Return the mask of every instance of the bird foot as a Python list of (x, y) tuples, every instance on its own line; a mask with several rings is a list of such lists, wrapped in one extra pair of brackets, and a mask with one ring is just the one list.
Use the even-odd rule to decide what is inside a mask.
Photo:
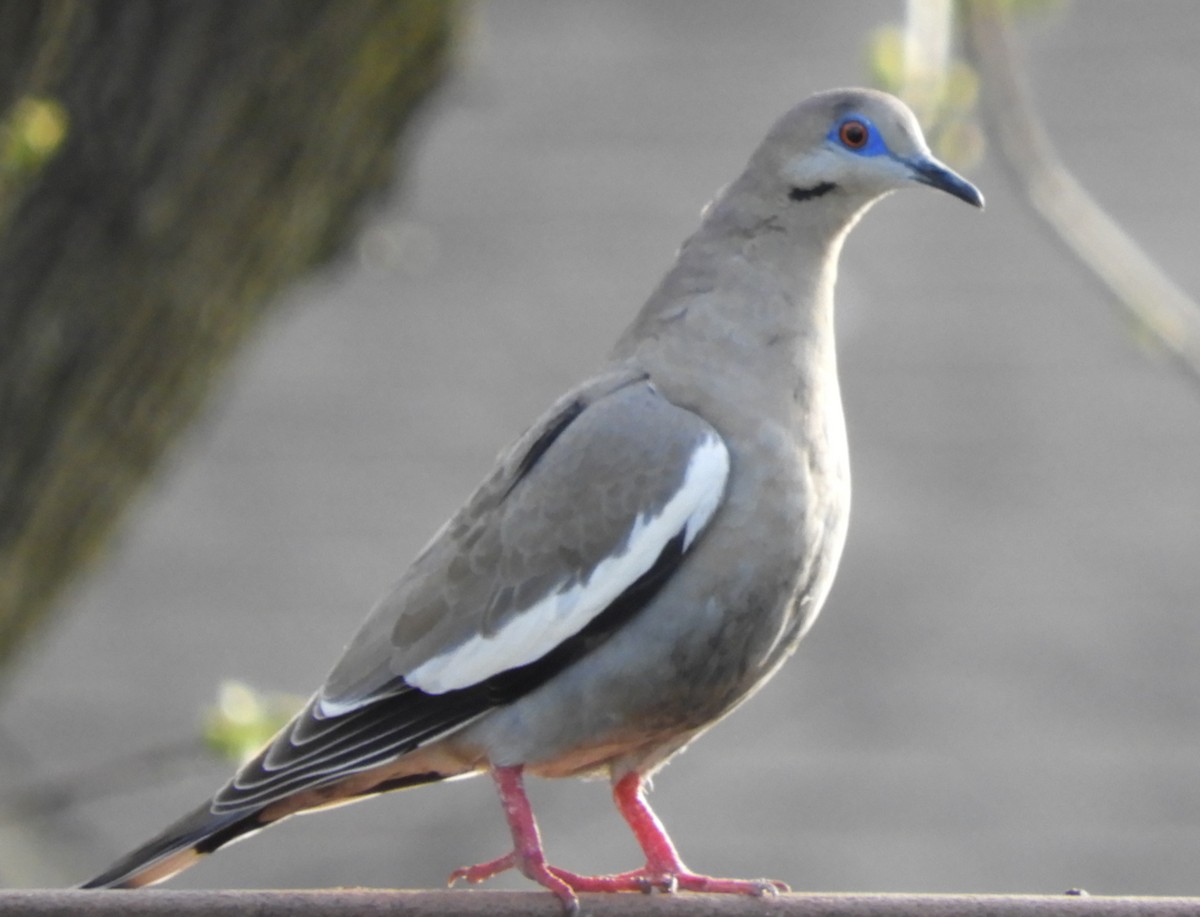
[(470, 884), (478, 884), (498, 874), (516, 866), (514, 851), (496, 859), (483, 863), (456, 869), (450, 874), (447, 884), (452, 886), (461, 879)]
[(623, 873), (592, 876), (582, 875), (543, 863), (531, 862), (518, 863), (515, 851), (478, 865), (456, 869), (448, 878), (451, 885), (461, 879), (472, 884), (477, 884), (509, 869), (515, 868), (556, 894), (571, 913), (576, 908), (575, 893), (660, 892), (671, 894), (680, 891), (744, 895), (757, 897), (774, 895), (791, 890), (785, 883), (768, 879), (750, 880), (716, 878), (693, 873), (684, 869), (653, 869), (649, 866)]
[(549, 866), (540, 858), (518, 857), (516, 851), (512, 851), (502, 857), (469, 867), (461, 867), (451, 872), (447, 884), (453, 886), (460, 878), (471, 884), (478, 884), (506, 870), (515, 868), (527, 877), (541, 885), (558, 897), (566, 915), (574, 915), (579, 913), (579, 903), (570, 884), (558, 876), (559, 870)]
[(618, 807), (632, 828), (646, 856), (646, 866), (624, 873), (594, 876), (580, 875), (548, 864), (523, 787), (520, 767), (494, 767), (493, 774), (503, 802), (514, 840), (514, 849), (501, 857), (476, 865), (456, 869), (449, 877), (450, 886), (460, 879), (475, 885), (507, 870), (515, 869), (553, 893), (559, 898), (567, 914), (578, 914), (579, 904), (575, 893), (660, 892), (670, 894), (681, 891), (752, 896), (760, 897), (790, 891), (786, 884), (776, 881), (715, 878), (696, 874), (687, 869), (645, 800), (641, 779), (635, 772), (615, 783), (614, 794)]
[(584, 876), (554, 867), (548, 867), (553, 874), (577, 892), (640, 892), (649, 894), (657, 891), (670, 894), (680, 891), (699, 892), (717, 894), (734, 894), (760, 897), (791, 891), (785, 883), (772, 880), (748, 880), (716, 878), (690, 872), (685, 869), (654, 869), (648, 866), (640, 869), (618, 874), (594, 876)]

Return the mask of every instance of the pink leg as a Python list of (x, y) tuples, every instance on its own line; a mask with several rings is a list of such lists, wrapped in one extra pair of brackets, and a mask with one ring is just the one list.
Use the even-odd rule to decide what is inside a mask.
[(693, 873), (686, 868), (660, 822), (646, 802), (640, 777), (635, 773), (628, 774), (614, 785), (613, 794), (617, 807), (630, 826), (646, 857), (646, 867), (625, 873), (601, 876), (583, 876), (549, 865), (546, 861), (535, 819), (523, 788), (522, 767), (494, 767), (492, 773), (499, 792), (514, 843), (513, 851), (492, 861), (455, 870), (450, 877), (450, 885), (460, 878), (476, 884), (508, 869), (515, 868), (556, 895), (569, 915), (579, 912), (575, 892), (674, 891), (681, 890), (723, 894), (764, 895), (789, 890), (785, 883), (768, 880), (742, 880), (714, 878)]
[(470, 883), (478, 883), (510, 868), (516, 868), (527, 877), (547, 888), (559, 898), (568, 914), (578, 913), (578, 901), (569, 884), (558, 877), (546, 862), (537, 825), (523, 787), (522, 767), (493, 767), (492, 773), (513, 839), (514, 849), (504, 856), (488, 862), (455, 870), (449, 878), (449, 885), (461, 878)]
[(576, 891), (651, 891), (656, 888), (669, 892), (680, 890), (725, 894), (761, 895), (789, 891), (787, 884), (770, 880), (743, 880), (714, 878), (693, 873), (687, 869), (661, 823), (646, 801), (640, 775), (631, 772), (615, 784), (613, 789), (614, 801), (633, 832), (646, 857), (646, 866), (638, 870), (611, 876), (582, 877), (551, 867), (554, 873), (569, 884)]

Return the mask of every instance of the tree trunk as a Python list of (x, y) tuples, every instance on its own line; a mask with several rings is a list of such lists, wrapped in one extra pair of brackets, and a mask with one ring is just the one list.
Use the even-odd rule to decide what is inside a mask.
[(102, 546), (126, 504), (203, 402), (212, 382), (283, 285), (338, 251), (351, 236), (364, 201), (392, 179), (401, 129), (446, 69), (456, 5), (439, 0), (0, 0), (0, 669), (48, 613), (67, 580)]

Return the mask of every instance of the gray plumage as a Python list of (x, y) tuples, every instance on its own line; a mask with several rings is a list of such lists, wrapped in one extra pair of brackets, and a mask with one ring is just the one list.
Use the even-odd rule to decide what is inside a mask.
[[(778, 121), (741, 176), (719, 194), (672, 267), (596, 375), (564, 396), (499, 458), (492, 474), (438, 533), (366, 621), (305, 710), (205, 805), (87, 885), (135, 887), (167, 877), (223, 843), (301, 810), (492, 768), (506, 802), (525, 799), (506, 779), (527, 772), (548, 777), (603, 774), (632, 791), (617, 796), (623, 812), (642, 804), (641, 782), (677, 751), (743, 701), (779, 667), (811, 625), (830, 588), (845, 539), (849, 505), (849, 466), (834, 347), (833, 294), (841, 242), (865, 209), (887, 192), (913, 183), (931, 185), (981, 207), (979, 191), (931, 158), (912, 113), (891, 96), (861, 89), (814, 95)], [(551, 889), (570, 907), (576, 890), (653, 884), (738, 892), (763, 888), (734, 880), (709, 880), (686, 873), (665, 836), (631, 820), (649, 864), (625, 885), (571, 876), (547, 866), (521, 849), (530, 832), (509, 813), (517, 848), (514, 860), (465, 871), (473, 881), (513, 864)]]

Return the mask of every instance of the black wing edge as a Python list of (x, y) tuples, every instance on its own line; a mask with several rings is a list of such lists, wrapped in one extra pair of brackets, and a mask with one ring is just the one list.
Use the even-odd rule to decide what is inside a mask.
[(587, 405), (582, 399), (575, 399), (566, 405), (531, 445), (519, 461), (513, 479), (505, 493), (507, 495), (524, 479), (557, 439), (583, 412)]

